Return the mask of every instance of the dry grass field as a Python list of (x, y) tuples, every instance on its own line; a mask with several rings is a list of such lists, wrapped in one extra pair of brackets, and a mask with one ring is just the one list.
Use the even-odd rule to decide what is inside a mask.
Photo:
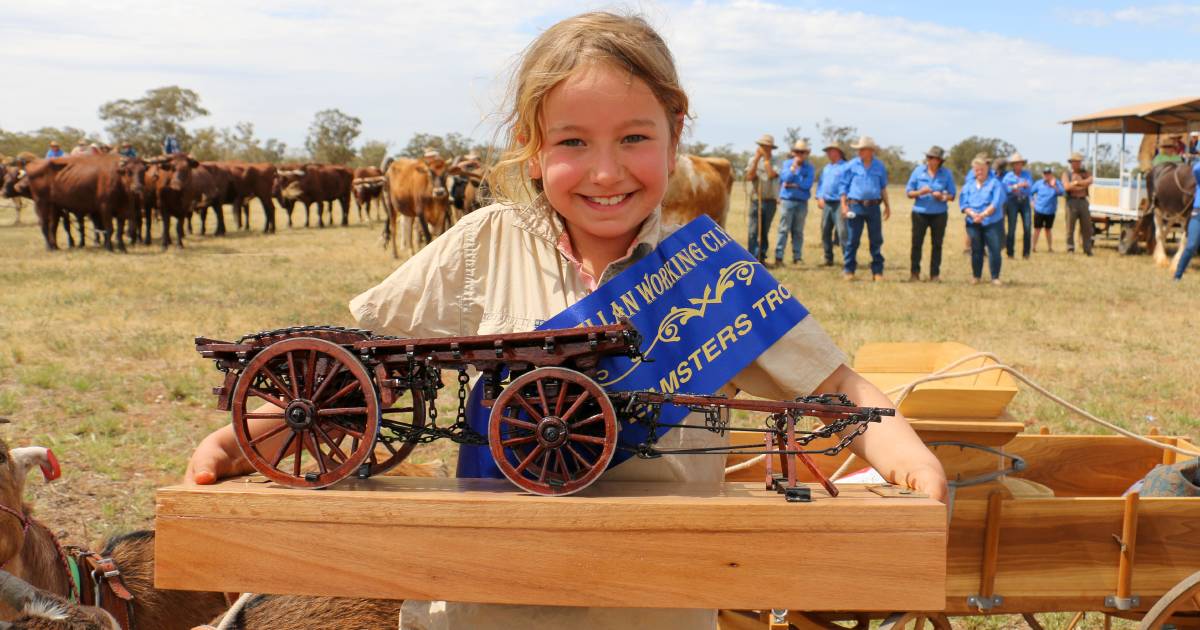
[[(73, 541), (86, 543), (112, 532), (151, 525), (154, 488), (178, 481), (192, 448), (204, 434), (227, 422), (227, 414), (215, 411), (210, 390), (220, 375), (193, 351), (194, 335), (232, 338), (261, 329), (312, 323), (353, 325), (345, 303), (384, 277), (398, 264), (378, 246), (380, 224), (321, 229), (287, 228), (283, 219), (278, 234), (240, 233), (223, 238), (190, 236), (186, 249), (137, 248), (121, 256), (98, 249), (46, 252), (28, 204), (18, 227), (11, 208), (0, 208), (0, 416), (11, 418), (0, 434), (11, 445), (39, 444), (54, 448), (64, 466), (63, 480), (50, 486), (31, 479), (30, 494), (40, 516)], [(1095, 258), (1064, 254), (1062, 216), (1055, 235), (1056, 253), (1037, 252), (1030, 260), (1004, 260), (1004, 286), (968, 286), (969, 260), (962, 252), (964, 228), (956, 210), (952, 212), (941, 284), (901, 283), (908, 274), (910, 203), (895, 189), (896, 212), (885, 225), (886, 281), (845, 283), (838, 268), (820, 268), (819, 217), (814, 204), (807, 219), (804, 265), (774, 270), (850, 354), (867, 341), (957, 341), (994, 352), (1064, 397), (1131, 429), (1194, 435), (1200, 413), (1195, 319), (1200, 310), (1200, 268), (1176, 284), (1147, 257), (1118, 257), (1114, 240), (1100, 240)], [(1058, 432), (1094, 432), (1098, 430), (1025, 390), (1009, 409), (1017, 419)], [(737, 186), (730, 232), (745, 240), (745, 202)], [(431, 446), (416, 450), (418, 461), (454, 457), (451, 448)], [(868, 260), (864, 242), (859, 265)]]

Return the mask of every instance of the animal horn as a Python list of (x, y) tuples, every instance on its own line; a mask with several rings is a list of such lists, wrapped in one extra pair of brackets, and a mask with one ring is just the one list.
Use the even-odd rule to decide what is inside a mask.
[(4, 570), (0, 570), (0, 601), (4, 602), (12, 609), (20, 611), (36, 596), (36, 589), (26, 582)]

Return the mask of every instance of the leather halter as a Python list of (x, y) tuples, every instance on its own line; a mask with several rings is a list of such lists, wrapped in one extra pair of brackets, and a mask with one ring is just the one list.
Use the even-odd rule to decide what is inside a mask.
[[(32, 520), (26, 513), (20, 512), (0, 503), (0, 511), (7, 513), (21, 521), (23, 526), (22, 533), (23, 540), (28, 533), (31, 527)], [(20, 554), (20, 547), (13, 556), (0, 565), (0, 570), (4, 569), (14, 559)]]
[[(57, 558), (67, 577), (69, 587), (67, 596), (77, 602), (79, 594), (78, 587), (70, 569), (66, 555), (56, 536), (49, 529), (42, 526), (50, 538), (55, 548)], [(28, 513), (18, 511), (0, 503), (0, 511), (11, 515), (21, 521), (23, 526), (22, 533), (23, 540), (22, 545), (13, 556), (0, 565), (0, 570), (2, 570), (19, 555), (28, 537), (28, 533), (35, 521)]]

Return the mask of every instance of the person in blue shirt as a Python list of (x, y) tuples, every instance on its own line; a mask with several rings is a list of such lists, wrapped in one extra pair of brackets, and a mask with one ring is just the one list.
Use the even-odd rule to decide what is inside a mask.
[[(1175, 281), (1180, 281), (1194, 255), (1200, 254), (1200, 195), (1196, 195), (1193, 204), (1191, 215), (1187, 225), (1185, 237), (1181, 244), (1174, 276)], [(1200, 181), (1200, 160), (1192, 166), (1194, 176)]]
[(940, 282), (940, 266), (942, 258), (942, 249), (948, 217), (948, 203), (956, 197), (956, 188), (952, 172), (943, 166), (945, 150), (936, 144), (925, 153), (926, 164), (917, 166), (911, 174), (906, 186), (906, 195), (913, 200), (910, 282), (919, 281), (924, 239), (927, 231), (931, 233), (930, 282)]
[(136, 158), (137, 154), (131, 143), (128, 141), (124, 141), (126, 142), (121, 143), (118, 153), (120, 156), (128, 158)]
[(1025, 169), (1026, 159), (1017, 151), (1007, 161), (1012, 170), (1002, 176), (1006, 194), (1005, 213), (1007, 223), (1006, 236), (1006, 251), (1008, 259), (1013, 259), (1018, 216), (1021, 222), (1023, 233), (1022, 253), (1024, 259), (1028, 259), (1030, 254), (1031, 236), (1030, 231), (1031, 215), (1030, 194), (1034, 184), (1032, 174)]
[[(868, 234), (871, 257), (872, 280), (879, 281), (883, 280), (884, 258), (881, 251), (883, 243), (882, 221), (890, 218), (891, 212), (886, 190), (888, 179), (886, 168), (876, 157), (878, 147), (870, 136), (862, 136), (850, 147), (858, 152), (858, 157), (850, 161), (842, 174), (840, 194), (842, 215), (847, 219), (848, 231), (848, 242), (843, 254), (843, 278), (848, 281), (854, 281), (857, 264), (856, 255), (865, 228)], [(882, 218), (880, 211), (881, 205), (883, 209)]]
[(1033, 201), (1033, 223), (1034, 229), (1032, 241), (1032, 250), (1036, 251), (1039, 232), (1044, 230), (1049, 253), (1053, 251), (1051, 231), (1054, 221), (1058, 205), (1058, 198), (1065, 194), (1062, 184), (1054, 177), (1052, 168), (1046, 166), (1042, 172), (1042, 178), (1032, 188), (1031, 197)]
[(843, 251), (847, 248), (848, 232), (845, 219), (840, 211), (840, 185), (842, 173), (847, 165), (843, 149), (834, 143), (822, 148), (829, 161), (823, 168), (816, 184), (816, 200), (819, 208), (822, 212), (821, 225), (821, 235), (824, 252), (824, 267), (834, 266), (833, 249), (835, 242)]
[(60, 145), (57, 141), (51, 141), (49, 144), (49, 148), (45, 155), (45, 159), (64, 157), (65, 155)]
[(1000, 250), (1003, 238), (1003, 216), (1002, 211), (1005, 200), (1004, 187), (1000, 180), (990, 174), (988, 162), (982, 159), (972, 161), (972, 172), (967, 175), (961, 190), (959, 198), (961, 211), (966, 215), (966, 229), (971, 245), (972, 285), (977, 284), (981, 281), (984, 254), (986, 248), (992, 284), (1000, 286), (1001, 256)]
[(163, 155), (170, 155), (182, 152), (181, 151), (180, 144), (176, 137), (172, 134), (168, 134), (163, 141)]
[(814, 176), (814, 168), (808, 160), (810, 150), (807, 142), (802, 139), (796, 141), (792, 148), (792, 157), (784, 161), (779, 173), (780, 185), (779, 198), (782, 203), (782, 210), (775, 253), (775, 263), (777, 267), (784, 265), (784, 250), (790, 234), (792, 241), (792, 264), (802, 264), (803, 233)]

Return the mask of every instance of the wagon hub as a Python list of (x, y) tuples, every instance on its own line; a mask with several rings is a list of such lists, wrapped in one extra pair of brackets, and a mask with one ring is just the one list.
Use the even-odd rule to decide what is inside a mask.
[(552, 416), (546, 416), (538, 423), (537, 432), (537, 438), (539, 443), (546, 448), (557, 448), (563, 445), (568, 439), (568, 426), (562, 419)]
[(310, 428), (317, 416), (315, 406), (311, 402), (301, 399), (294, 399), (288, 406), (285, 411), (284, 416), (285, 421), (293, 430), (304, 430)]

